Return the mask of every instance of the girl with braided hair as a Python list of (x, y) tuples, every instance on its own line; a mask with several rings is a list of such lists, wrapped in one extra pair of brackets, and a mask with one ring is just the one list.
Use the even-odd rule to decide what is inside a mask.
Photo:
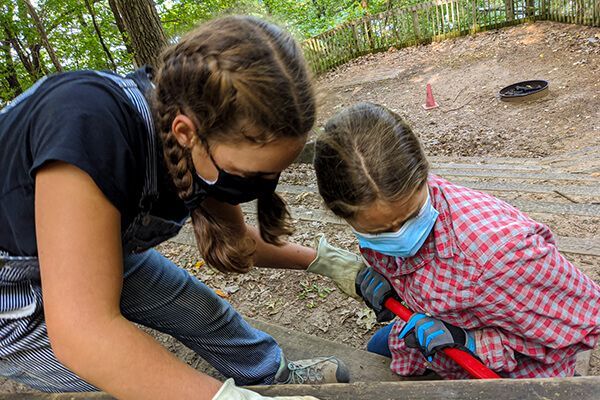
[[(318, 251), (285, 242), (280, 238), (290, 232), (285, 204), (274, 192), (280, 174), (299, 154), (315, 119), (315, 104), (310, 78), (297, 43), (282, 29), (254, 17), (233, 16), (211, 21), (195, 29), (165, 51), (155, 77), (147, 67), (125, 77), (98, 71), (69, 72), (45, 77), (0, 111), (0, 270), (0, 374), (43, 391), (93, 391), (99, 388), (122, 399), (265, 399), (258, 394), (235, 386), (256, 384), (348, 382), (348, 369), (334, 356), (289, 362), (273, 338), (249, 326), (234, 309), (206, 286), (151, 248), (176, 234), (190, 214), (201, 255), (212, 266), (224, 272), (246, 272), (253, 265), (318, 271), (327, 264), (353, 269), (362, 265), (354, 256), (321, 242)], [(224, 385), (182, 363), (132, 323), (141, 324), (174, 336), (229, 378)], [(245, 225), (239, 204), (257, 199), (259, 229)]]

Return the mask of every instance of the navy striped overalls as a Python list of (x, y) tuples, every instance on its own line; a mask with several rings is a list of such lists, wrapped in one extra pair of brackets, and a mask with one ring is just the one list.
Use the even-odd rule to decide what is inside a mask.
[[(271, 337), (247, 324), (235, 310), (204, 284), (151, 248), (157, 244), (177, 234), (183, 224), (161, 219), (151, 214), (151, 204), (157, 197), (156, 140), (149, 107), (140, 89), (150, 82), (140, 80), (140, 70), (129, 78), (102, 72), (97, 73), (117, 84), (126, 94), (145, 122), (148, 137), (145, 181), (139, 207), (139, 213), (123, 234), (124, 264), (123, 286), (120, 305), (123, 316), (129, 320), (173, 336), (210, 363), (226, 377), (233, 377), (238, 385), (271, 384), (280, 365), (281, 349)], [(43, 302), (38, 261), (36, 257), (21, 257), (0, 252), (0, 375), (20, 382), (39, 390), (51, 392), (93, 391), (97, 389), (63, 366), (55, 357), (51, 348), (44, 319)], [(43, 78), (0, 112), (8, 112), (17, 103), (26, 99), (44, 82)]]

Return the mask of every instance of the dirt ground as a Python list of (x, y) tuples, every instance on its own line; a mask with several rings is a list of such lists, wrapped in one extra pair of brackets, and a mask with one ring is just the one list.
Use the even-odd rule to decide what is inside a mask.
[[(405, 117), (420, 136), (429, 154), (465, 156), (485, 155), (515, 157), (541, 157), (571, 151), (599, 140), (600, 132), (600, 29), (548, 22), (538, 22), (430, 44), (366, 56), (344, 65), (319, 79), (321, 93), (320, 124), (341, 108), (357, 101), (369, 101), (384, 105)], [(549, 81), (549, 95), (539, 101), (518, 105), (501, 102), (497, 97), (498, 90), (510, 84), (529, 79), (541, 79)], [(426, 112), (422, 107), (425, 101), (425, 88), (427, 83), (431, 83), (434, 95), (441, 108)]]
[[(558, 155), (600, 144), (600, 29), (547, 22), (538, 22), (420, 46), (370, 55), (347, 64), (317, 79), (320, 103), (318, 125), (322, 126), (327, 118), (343, 107), (358, 101), (370, 101), (385, 105), (405, 117), (419, 135), (430, 155), (513, 157), (539, 158)], [(218, 291), (242, 314), (363, 349), (371, 335), (380, 327), (364, 304), (346, 297), (327, 279), (302, 272), (257, 268), (245, 275), (223, 275), (199, 264), (200, 257), (194, 247), (168, 242), (158, 247), (162, 253)], [(311, 246), (317, 233), (325, 233), (331, 243), (356, 252), (356, 242), (349, 229), (317, 221), (295, 221), (296, 232), (289, 241)], [(559, 215), (539, 213), (530, 216), (549, 225), (557, 235), (584, 238), (599, 238), (600, 218), (579, 216), (567, 218)], [(537, 101), (518, 105), (504, 103), (497, 99), (497, 92), (506, 85), (527, 79), (544, 79), (550, 82), (550, 95)], [(282, 183), (301, 185), (315, 184), (314, 173), (310, 165), (294, 165), (282, 175)], [(600, 283), (600, 257), (566, 254), (567, 258), (595, 280)], [(285, 196), (290, 206), (317, 209), (324, 209), (320, 200), (314, 192)], [(524, 199), (559, 203), (570, 201), (556, 194), (494, 193), (505, 200)], [(426, 83), (431, 83), (440, 108), (426, 112), (423, 107)], [(597, 348), (592, 357), (590, 374), (600, 375), (600, 352)], [(582, 157), (580, 163), (590, 162)], [(587, 199), (597, 203), (600, 199)]]

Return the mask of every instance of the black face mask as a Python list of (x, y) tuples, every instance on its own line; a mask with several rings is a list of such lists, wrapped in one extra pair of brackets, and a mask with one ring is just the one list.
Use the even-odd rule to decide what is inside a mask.
[(272, 195), (275, 191), (279, 178), (278, 174), (276, 178), (268, 179), (261, 177), (243, 177), (231, 174), (225, 171), (216, 164), (210, 152), (208, 152), (210, 158), (214, 165), (218, 171), (218, 177), (215, 183), (211, 183), (207, 182), (196, 173), (193, 174), (193, 191), (191, 196), (184, 202), (187, 208), (192, 211), (200, 206), (201, 202), (208, 197), (234, 205), (249, 202), (256, 199)]

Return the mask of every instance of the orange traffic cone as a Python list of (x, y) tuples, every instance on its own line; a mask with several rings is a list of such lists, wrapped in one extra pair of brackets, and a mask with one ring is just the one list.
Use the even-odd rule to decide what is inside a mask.
[(435, 100), (432, 92), (431, 85), (427, 83), (426, 90), (426, 102), (423, 106), (424, 110), (428, 110), (439, 107), (439, 106)]

